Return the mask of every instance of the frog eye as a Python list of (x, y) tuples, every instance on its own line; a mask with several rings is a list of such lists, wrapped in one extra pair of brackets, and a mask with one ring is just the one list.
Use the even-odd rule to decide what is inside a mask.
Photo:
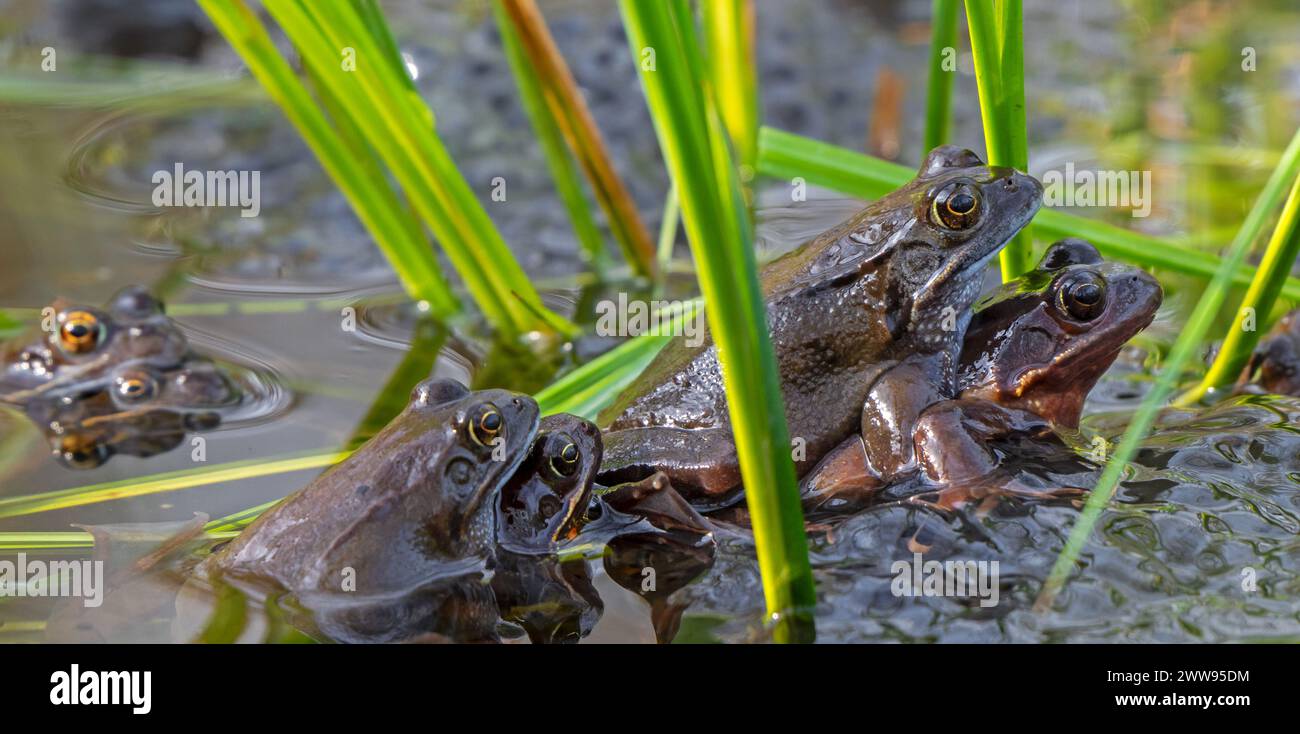
[(1072, 318), (1081, 321), (1089, 321), (1101, 314), (1105, 307), (1106, 285), (1105, 281), (1098, 273), (1084, 272), (1068, 278), (1062, 282), (1058, 290), (1058, 306)]
[(479, 445), (485, 447), (492, 446), (494, 441), (502, 432), (504, 428), (504, 420), (498, 409), (490, 403), (485, 403), (478, 406), (471, 411), (468, 426), (468, 432), (472, 440)]
[(579, 466), (580, 452), (571, 436), (565, 433), (560, 433), (553, 436), (552, 447), (559, 447), (557, 451), (553, 451), (549, 461), (549, 466), (554, 473), (562, 478), (572, 476)]
[(62, 321), (59, 332), (59, 346), (66, 352), (70, 354), (83, 354), (88, 353), (96, 349), (102, 341), (104, 334), (104, 328), (100, 321), (93, 313), (86, 311), (73, 311), (66, 314)]
[(934, 198), (931, 208), (931, 219), (934, 224), (952, 230), (962, 230), (970, 228), (978, 222), (982, 206), (980, 191), (970, 183), (954, 182), (941, 189)]
[(127, 402), (139, 402), (151, 399), (157, 395), (159, 388), (157, 380), (146, 372), (134, 371), (119, 376), (115, 381), (115, 392), (118, 397)]
[(61, 462), (70, 468), (77, 469), (91, 469), (99, 467), (111, 457), (111, 452), (107, 447), (91, 439), (75, 435), (63, 436), (56, 454)]

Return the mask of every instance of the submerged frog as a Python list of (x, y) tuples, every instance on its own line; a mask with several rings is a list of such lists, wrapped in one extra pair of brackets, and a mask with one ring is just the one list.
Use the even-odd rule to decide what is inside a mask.
[(540, 423), (537, 404), (529, 396), (504, 390), (471, 391), (454, 380), (429, 379), (414, 387), (407, 408), (361, 448), (259, 519), (204, 564), (204, 570), (267, 579), (291, 591), (338, 591), (346, 587), (365, 594), (414, 588), (440, 565), (490, 557), (496, 543), (494, 505), (499, 491), (527, 457)]
[[(806, 456), (796, 464), (800, 476), (848, 436), (862, 431), (877, 469), (889, 476), (914, 469), (911, 438), (915, 421), (925, 407), (955, 394), (957, 355), (985, 264), (1031, 219), (1040, 204), (1042, 187), (1035, 179), (1010, 169), (987, 166), (972, 152), (945, 145), (929, 153), (914, 181), (872, 204), (851, 219), (765, 266), (761, 273), (768, 323), (777, 358), (790, 433), (804, 442)], [(740, 475), (716, 348), (708, 335), (697, 348), (675, 340), (599, 419), (608, 425), (600, 480), (607, 484), (639, 480), (662, 470), (691, 501), (703, 507), (731, 504), (738, 496)]]
[[(1300, 310), (1294, 310), (1283, 316), (1260, 342), (1249, 364), (1243, 374), (1239, 390), (1245, 392), (1255, 390), (1255, 386), (1265, 392), (1283, 395), (1300, 396)], [(1253, 377), (1254, 383), (1247, 383)]]
[(497, 507), (497, 524), (501, 545), (511, 551), (526, 553), (551, 550), (559, 543), (576, 537), (591, 498), (593, 478), (601, 460), (602, 448), (600, 433), (593, 423), (569, 414), (556, 414), (542, 418), (537, 436), (527, 456), (512, 477), (502, 486)]
[(0, 401), (20, 407), (47, 434), (55, 454), (67, 465), (79, 468), (98, 466), (116, 452), (148, 456), (175, 446), (189, 430), (209, 429), (220, 423), (220, 410), (238, 404), (241, 390), (215, 363), (193, 352), (179, 326), (166, 315), (163, 304), (142, 288), (131, 286), (117, 293), (103, 309), (55, 302), (46, 313), (45, 333), (32, 343), (9, 346), (0, 363)]
[[(1138, 268), (1103, 261), (1094, 247), (1081, 239), (1066, 239), (1049, 247), (1035, 270), (998, 288), (977, 304), (962, 349), (958, 399), (941, 402), (926, 410), (918, 420), (915, 448), (929, 483), (961, 489), (974, 487), (997, 469), (997, 461), (988, 443), (1007, 436), (1044, 437), (1057, 428), (1076, 429), (1088, 394), (1126, 342), (1151, 322), (1163, 298), (1159, 282)], [(802, 483), (806, 506), (832, 509), (838, 505), (859, 504), (884, 484), (873, 473), (862, 440), (852, 437), (829, 455)], [(960, 490), (943, 498), (949, 503), (965, 499)], [(1014, 483), (1001, 481), (1001, 488), (1015, 489)]]

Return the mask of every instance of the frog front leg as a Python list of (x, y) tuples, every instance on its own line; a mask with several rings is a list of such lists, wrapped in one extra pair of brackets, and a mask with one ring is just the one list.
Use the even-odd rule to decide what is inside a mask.
[(885, 370), (870, 388), (861, 415), (861, 433), (868, 465), (872, 473), (884, 483), (889, 483), (916, 469), (916, 458), (913, 438), (919, 418), (927, 407), (951, 397), (937, 387), (933, 378), (933, 367), (924, 360), (910, 358)]
[(1038, 489), (1024, 484), (999, 465), (998, 457), (989, 446), (996, 440), (1013, 435), (1030, 436), (1048, 436), (1053, 430), (1048, 422), (1029, 412), (981, 400), (959, 400), (940, 402), (927, 410), (918, 418), (914, 440), (914, 449), (917, 461), (929, 483), (936, 485), (936, 490), (915, 496), (915, 502), (947, 510), (970, 504), (978, 505), (977, 515), (987, 512), (999, 497), (1011, 495), (1039, 498), (1077, 496), (1085, 490), (1072, 487)]

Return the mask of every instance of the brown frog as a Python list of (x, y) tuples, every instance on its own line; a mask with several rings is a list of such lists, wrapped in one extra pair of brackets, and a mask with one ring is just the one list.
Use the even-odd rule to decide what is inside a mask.
[[(862, 432), (879, 473), (890, 476), (913, 470), (912, 435), (915, 421), (925, 407), (955, 395), (957, 355), (985, 264), (1035, 215), (1043, 189), (1035, 179), (1010, 169), (986, 166), (973, 152), (944, 145), (928, 154), (915, 180), (874, 203), (844, 223), (763, 267), (761, 274), (769, 327), (778, 362), (790, 435), (803, 441), (804, 457), (796, 464), (800, 476), (849, 435)], [(682, 493), (701, 507), (731, 504), (738, 495), (740, 475), (716, 348), (708, 335), (698, 347), (674, 341), (597, 421), (606, 424), (604, 465), (598, 478), (605, 484), (639, 480), (662, 470)]]
[(539, 424), (538, 406), (530, 397), (501, 389), (472, 392), (453, 380), (431, 379), (416, 385), (407, 408), (355, 453), (265, 514), (203, 564), (202, 571), (263, 578), (293, 592), (345, 590), (368, 594), (409, 590), (453, 567), (465, 574), (492, 555), (497, 541), (495, 525), (497, 493), (529, 455)]
[[(1260, 390), (1274, 394), (1300, 396), (1300, 309), (1285, 314), (1260, 342), (1238, 385), (1238, 390), (1244, 392)], [(1247, 383), (1253, 378), (1254, 383)]]
[(601, 462), (602, 448), (599, 430), (589, 421), (567, 414), (556, 414), (542, 418), (538, 433), (527, 456), (518, 469), (502, 487), (497, 505), (497, 527), (502, 547), (517, 553), (549, 552), (558, 544), (577, 535), (591, 499), (593, 477)]
[[(1065, 239), (1051, 246), (1033, 271), (998, 288), (976, 305), (961, 354), (960, 395), (954, 400), (937, 403), (919, 417), (914, 447), (929, 483), (956, 488), (943, 496), (944, 505), (965, 501), (998, 466), (989, 442), (1011, 435), (1040, 437), (1051, 434), (1054, 428), (1077, 429), (1085, 398), (1128, 340), (1151, 322), (1163, 296), (1157, 280), (1137, 268), (1103, 261), (1094, 247), (1081, 239)], [(884, 484), (872, 471), (863, 442), (855, 436), (836, 449), (803, 481), (806, 508), (841, 509), (862, 504)], [(1001, 490), (1017, 490), (1015, 482), (1002, 479), (996, 482)]]

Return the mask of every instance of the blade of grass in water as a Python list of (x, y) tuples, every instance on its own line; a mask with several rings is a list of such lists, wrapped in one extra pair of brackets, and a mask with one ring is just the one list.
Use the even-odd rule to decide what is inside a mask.
[(283, 473), (331, 466), (352, 454), (349, 449), (321, 452), (310, 452), (291, 455), (277, 459), (253, 459), (164, 473), (149, 477), (110, 481), (86, 486), (46, 492), (0, 498), (0, 518), (7, 518), (169, 491), (176, 491), (225, 482), (262, 477)]
[[(1020, 0), (967, 0), (965, 4), (972, 52), (974, 61), (988, 160), (991, 165), (1012, 167), (1022, 171), (1027, 170), (1027, 136), (1024, 98), (1022, 13)], [(1031, 268), (1032, 236), (1027, 226), (1001, 251), (1000, 260), (1003, 281), (1012, 279)]]
[(1266, 317), (1272, 311), (1281, 287), (1300, 251), (1300, 176), (1294, 182), (1280, 218), (1252, 283), (1245, 297), (1214, 361), (1200, 385), (1180, 398), (1179, 402), (1185, 404), (1201, 399), (1211, 392), (1231, 386), (1242, 373), (1261, 337), (1255, 321)]
[(752, 192), (748, 186), (755, 176), (760, 110), (755, 51), (755, 14), (752, 0), (713, 0), (700, 5), (707, 51), (708, 72), (716, 100), (718, 111), (733, 143), (747, 204), (752, 206)]
[[(760, 174), (787, 179), (800, 176), (810, 183), (862, 198), (879, 198), (915, 177), (915, 170), (857, 152), (765, 126), (760, 132)], [(1093, 242), (1104, 256), (1151, 268), (1208, 278), (1215, 276), (1223, 260), (1217, 255), (1187, 248), (1163, 239), (1131, 231), (1109, 224), (1049, 209), (1041, 209), (1034, 220), (1035, 231), (1053, 238), (1080, 237)], [(1289, 301), (1300, 302), (1300, 279), (1288, 276), (1280, 293)], [(1233, 284), (1245, 287), (1251, 283), (1255, 269), (1244, 264), (1233, 273)]]
[(457, 312), (458, 305), (427, 242), (405, 221), (409, 216), (389, 186), (365, 168), (360, 158), (351, 152), (332, 128), (286, 61), (282, 58), (256, 15), (239, 0), (200, 0), (200, 4), (264, 88), (294, 125), (384, 253), (410, 296), (428, 302), (435, 313), (444, 317)]
[(552, 122), (561, 133), (590, 182), (597, 201), (604, 212), (615, 239), (619, 244), (626, 260), (637, 274), (652, 279), (657, 277), (653, 244), (628, 189), (617, 174), (603, 138), (578, 85), (548, 30), (541, 12), (533, 0), (493, 0), (504, 38), (508, 33), (527, 58), (526, 66), (531, 66), (531, 73), (516, 77), (522, 84), (526, 77), (542, 88), (541, 98)]
[(1140, 404), (1114, 452), (1109, 458), (1102, 473), (1035, 603), (1035, 610), (1047, 610), (1077, 565), (1079, 555), (1102, 512), (1109, 503), (1124, 471), (1154, 423), (1158, 413), (1172, 393), (1185, 365), (1202, 347), (1204, 339), (1223, 306), (1232, 284), (1231, 274), (1237, 269), (1285, 194), (1288, 182), (1293, 181), (1300, 170), (1300, 131), (1297, 131), (1280, 164), (1275, 170), (1244, 221), (1218, 271), (1205, 290), (1162, 366), (1153, 387)]
[(638, 336), (581, 366), (535, 395), (543, 415), (564, 412), (591, 419), (605, 407), (644, 370), (675, 333), (680, 333), (683, 320), (694, 317), (696, 309), (703, 306), (699, 301), (677, 305), (657, 312), (652, 323), (664, 323), (663, 317), (672, 312), (672, 318), (659, 333), (650, 333)]
[(448, 336), (447, 329), (431, 319), (420, 319), (413, 328), (410, 345), (402, 359), (377, 394), (368, 411), (353, 431), (349, 445), (358, 445), (377, 433), (404, 409), (408, 403), (413, 387), (431, 374), (440, 351)]
[(660, 272), (666, 274), (671, 263), (680, 219), (680, 208), (675, 184), (671, 184), (665, 199), (658, 237), (657, 256)]
[(608, 271), (610, 259), (586, 198), (579, 174), (567, 147), (562, 133), (546, 104), (546, 91), (533, 65), (526, 56), (514, 26), (502, 6), (502, 0), (493, 0), (492, 5), (508, 61), (520, 92), (522, 102), (536, 135), (558, 193), (568, 215), (585, 260), (592, 270), (602, 276)]
[(696, 265), (712, 335), (717, 344), (733, 431), (754, 532), (767, 607), (779, 642), (811, 639), (815, 598), (782, 398), (758, 280), (748, 215), (744, 209), (737, 175), (705, 73), (690, 6), (683, 0), (650, 3), (621, 0), (620, 6), (662, 152), (678, 192), (687, 237)]
[[(512, 256), (489, 217), (455, 166), (432, 127), (432, 114), (420, 99), (403, 67), (385, 48), (385, 42), (367, 29), (366, 21), (352, 3), (321, 3), (309, 5), (295, 0), (270, 0), (264, 4), (335, 99), (348, 101), (343, 107), (352, 115), (353, 121), (402, 186), (413, 208), (432, 231), (488, 320), (502, 334), (513, 335), (532, 330), (549, 330), (548, 321), (537, 317), (536, 311), (544, 308), (529, 280)], [(239, 0), (203, 0), (209, 12), (244, 13), (260, 30), (260, 23)]]
[[(955, 48), (957, 37), (957, 10), (961, 0), (932, 0), (932, 28), (926, 110), (926, 121), (924, 147), (926, 151), (948, 142), (951, 126), (951, 97), (956, 74), (955, 61)], [(952, 68), (943, 68), (950, 63)], [(953, 55), (947, 55), (950, 49)]]

